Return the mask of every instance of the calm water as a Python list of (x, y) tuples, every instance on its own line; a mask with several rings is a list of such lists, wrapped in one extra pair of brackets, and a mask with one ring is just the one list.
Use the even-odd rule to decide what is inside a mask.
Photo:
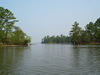
[(79, 45), (61, 44), (39, 44), (35, 45), (26, 47), (0, 47), (0, 75), (100, 75), (100, 45)]

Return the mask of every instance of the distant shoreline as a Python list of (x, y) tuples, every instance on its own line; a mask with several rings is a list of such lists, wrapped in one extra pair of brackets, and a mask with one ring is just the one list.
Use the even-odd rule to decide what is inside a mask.
[[(28, 46), (32, 45), (32, 44), (28, 45), (0, 45), (0, 47), (19, 47), (24, 46)], [(87, 43), (75, 44), (70, 43), (70, 44), (75, 45), (100, 45), (100, 43)], [(68, 44), (66, 43), (40, 43), (43, 44)], [(37, 45), (38, 44), (33, 44), (33, 45)]]
[(67, 44), (78, 45), (100, 45), (100, 43), (92, 42), (90, 43), (79, 43), (75, 44), (71, 43), (40, 43), (43, 44)]
[(94, 43), (90, 42), (92, 43), (83, 43), (84, 46), (84, 44), (89, 45), (100, 45), (100, 43)]

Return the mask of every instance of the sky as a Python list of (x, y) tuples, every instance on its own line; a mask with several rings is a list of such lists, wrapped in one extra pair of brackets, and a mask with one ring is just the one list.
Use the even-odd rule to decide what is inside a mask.
[(13, 12), (15, 17), (20, 21), (14, 24), (20, 27), (27, 35), (32, 37), (32, 43), (42, 42), (41, 41), (41, 40), (44, 36), (49, 35), (49, 36), (56, 35), (54, 36), (60, 35), (62, 34), (66, 36), (69, 35), (70, 29), (71, 31), (72, 26), (76, 20), (78, 22), (80, 27), (84, 28), (90, 21), (95, 22), (99, 17), (100, 19), (100, 0), (0, 0), (0, 6), (8, 9), (12, 12)]

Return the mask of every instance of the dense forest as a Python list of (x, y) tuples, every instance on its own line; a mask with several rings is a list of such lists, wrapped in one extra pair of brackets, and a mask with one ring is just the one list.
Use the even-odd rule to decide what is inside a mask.
[(56, 36), (48, 37), (50, 36), (46, 36), (42, 39), (42, 43), (69, 43), (70, 42), (74, 44), (100, 44), (100, 18), (99, 18), (94, 22), (96, 23), (90, 22), (88, 22), (90, 23), (86, 25), (84, 29), (83, 30), (80, 26), (79, 28), (79, 23), (77, 21), (73, 24), (70, 32), (70, 36), (66, 36), (60, 35), (62, 36), (58, 36), (54, 37)]
[(21, 28), (14, 25), (16, 21), (17, 23), (18, 21), (18, 19), (17, 21), (15, 16), (14, 18), (14, 14), (10, 11), (11, 10), (5, 9), (2, 7), (0, 7), (0, 45), (25, 45), (29, 43), (30, 41), (31, 43), (31, 39), (29, 35), (28, 37), (21, 29)]

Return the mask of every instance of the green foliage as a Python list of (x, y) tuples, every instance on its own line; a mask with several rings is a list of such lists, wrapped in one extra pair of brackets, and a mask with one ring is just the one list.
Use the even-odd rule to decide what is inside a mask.
[(86, 34), (87, 36), (88, 42), (92, 42), (95, 41), (95, 37), (94, 36), (95, 30), (93, 22), (90, 22), (90, 23), (86, 25), (85, 30), (86, 28), (85, 32), (86, 30)]
[(80, 25), (76, 22), (75, 21), (74, 25), (71, 26), (73, 26), (71, 31), (70, 32), (72, 39), (72, 43), (76, 44), (85, 43), (100, 43), (100, 18), (98, 19), (97, 19), (95, 23), (91, 22), (90, 23), (86, 25), (85, 30), (83, 30), (77, 25)]
[(77, 44), (81, 43), (81, 29), (78, 25), (80, 24), (76, 22), (75, 21), (74, 25), (71, 26), (73, 26), (71, 32), (70, 30), (70, 34), (72, 38), (72, 43)]
[(42, 39), (42, 43), (70, 43), (71, 41), (71, 37), (65, 36), (61, 34), (60, 36), (51, 36), (51, 37), (47, 35), (48, 36), (46, 36)]
[(2, 41), (1, 43), (0, 41), (0, 45), (3, 45)]
[(100, 18), (98, 18), (94, 24), (95, 30), (95, 34), (94, 35), (96, 39), (96, 42), (100, 42)]
[(25, 44), (27, 44), (31, 42), (31, 37), (30, 36), (26, 36), (24, 43)]
[(14, 19), (17, 19), (15, 18), (13, 13), (9, 10), (7, 9), (2, 8), (4, 7), (0, 7), (0, 30), (3, 32), (5, 32), (5, 36), (3, 35), (5, 38), (5, 44), (7, 42), (7, 38), (8, 34), (12, 31), (12, 27), (13, 27), (15, 22), (16, 22), (18, 21)]
[(5, 9), (2, 7), (0, 7), (0, 42), (4, 43), (5, 44), (18, 44), (16, 45), (21, 44), (29, 44), (27, 43), (31, 42), (31, 38), (24, 33), (19, 27), (15, 26), (14, 25), (15, 22), (18, 22), (18, 19), (17, 21), (15, 16), (14, 18), (14, 14), (10, 11), (11, 10)]
[(46, 36), (42, 39), (42, 43), (67, 43), (72, 42), (73, 44), (77, 44), (92, 43), (100, 43), (100, 18), (98, 18), (95, 23), (91, 22), (88, 22), (90, 23), (86, 25), (84, 31), (80, 26), (79, 28), (79, 23), (75, 22), (74, 23), (72, 26), (70, 33), (70, 36), (67, 36), (67, 37), (61, 34), (60, 36), (51, 36), (51, 37), (47, 35), (48, 36)]

